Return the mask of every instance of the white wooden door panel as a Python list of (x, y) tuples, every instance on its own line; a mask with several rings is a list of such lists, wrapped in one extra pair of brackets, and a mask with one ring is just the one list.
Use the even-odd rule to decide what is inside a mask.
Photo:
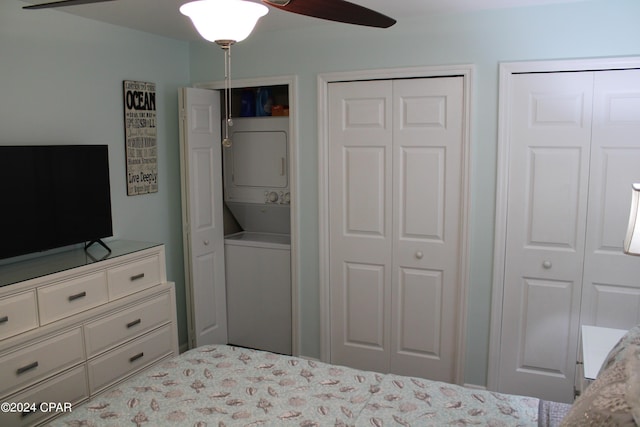
[[(207, 335), (215, 334), (216, 329), (220, 326), (218, 322), (218, 315), (215, 304), (211, 304), (216, 300), (215, 290), (213, 286), (202, 286), (199, 290), (194, 292), (198, 297), (192, 301), (194, 312), (198, 314), (194, 322), (194, 327), (197, 332), (196, 346), (207, 340)], [(193, 279), (203, 283), (211, 284), (214, 283), (216, 272), (216, 261), (217, 253), (204, 253), (199, 255), (195, 255), (192, 260), (193, 275)]]
[[(401, 211), (402, 215), (399, 219), (400, 223), (400, 232), (403, 239), (426, 239), (437, 242), (444, 242), (444, 208), (445, 186), (445, 147), (406, 147), (401, 150), (402, 160), (400, 164), (401, 188), (400, 200), (403, 207)], [(428, 187), (424, 183), (429, 183)]]
[(225, 274), (224, 267), (224, 238), (222, 208), (222, 180), (221, 167), (219, 94), (215, 91), (190, 88), (182, 88), (180, 92), (181, 126), (181, 155), (183, 202), (183, 215), (185, 242), (185, 266), (190, 302), (189, 324), (190, 342), (192, 346), (227, 342)]
[(345, 228), (344, 233), (353, 237), (357, 235), (384, 238), (387, 231), (385, 221), (387, 214), (386, 207), (386, 195), (385, 188), (387, 176), (385, 169), (386, 147), (350, 147), (344, 149), (343, 155), (344, 163), (344, 174), (345, 178), (343, 191), (345, 196)]
[(507, 236), (506, 240), (501, 348), (498, 389), (503, 392), (525, 394), (556, 401), (570, 401), (573, 397), (575, 362), (578, 339), (580, 300), (588, 191), (593, 75), (589, 73), (564, 73), (560, 74), (525, 74), (513, 76), (510, 103), (510, 138)]
[(530, 147), (526, 154), (527, 168), (530, 172), (525, 193), (528, 197), (524, 201), (524, 218), (527, 228), (525, 238), (526, 245), (530, 248), (538, 247), (559, 249), (575, 253), (580, 242), (581, 224), (579, 213), (580, 204), (585, 202), (584, 194), (580, 197), (581, 187), (585, 185), (582, 174), (583, 170), (584, 149), (580, 147), (557, 148), (543, 147)]
[(581, 324), (627, 329), (637, 324), (640, 319), (640, 284), (637, 279), (640, 275), (640, 261), (637, 257), (626, 255), (621, 251), (628, 220), (631, 197), (631, 183), (640, 182), (640, 95), (640, 70), (599, 71), (595, 76), (594, 93), (594, 114), (592, 140), (591, 183), (589, 191), (588, 228), (585, 255), (585, 265)]
[(398, 321), (397, 326), (398, 346), (396, 351), (401, 354), (416, 356), (422, 358), (438, 359), (441, 355), (441, 341), (442, 315), (443, 275), (441, 271), (432, 271), (420, 269), (401, 268), (400, 273), (398, 295)]
[[(593, 147), (592, 156), (600, 163), (592, 166), (593, 174), (597, 173), (601, 179), (591, 190), (591, 200), (599, 201), (598, 211), (592, 217), (598, 221), (594, 225), (597, 231), (594, 235), (594, 250), (620, 253), (625, 234), (629, 216), (631, 183), (640, 181), (640, 174), (637, 170), (640, 163), (640, 143), (633, 141), (636, 146), (624, 147)], [(628, 260), (627, 256), (619, 258)]]
[(346, 320), (345, 325), (345, 344), (352, 346), (364, 346), (380, 351), (384, 351), (384, 294), (385, 274), (383, 266), (350, 263), (345, 265), (345, 294), (343, 298), (345, 302), (345, 311), (343, 315)]
[[(557, 313), (567, 313), (572, 311), (572, 290), (575, 286), (574, 282), (533, 279), (523, 278), (522, 283), (522, 299), (518, 304), (523, 316), (521, 327), (522, 338), (519, 342), (520, 347), (518, 353), (518, 370), (525, 371), (531, 371), (539, 375), (567, 377), (566, 356), (569, 350), (569, 344), (566, 338), (571, 332), (571, 320), (569, 316), (560, 317)], [(549, 342), (555, 343), (558, 347), (549, 347)]]
[(388, 371), (391, 262), (391, 142), (391, 85), (378, 82), (359, 82), (355, 83), (334, 83), (329, 86), (329, 108), (330, 134), (329, 159), (331, 166), (329, 187), (330, 195), (330, 246), (331, 362), (382, 372)]
[(586, 318), (584, 324), (587, 322), (600, 326), (618, 329), (629, 329), (631, 325), (635, 325), (640, 324), (640, 314), (638, 308), (640, 305), (640, 289), (633, 286), (622, 286), (618, 284), (609, 285), (605, 284), (595, 283), (592, 281), (586, 284), (591, 288), (587, 292), (589, 292), (589, 300), (585, 300), (583, 308)]
[(453, 381), (455, 366), (459, 279), (458, 272), (462, 163), (463, 77), (442, 77), (432, 79), (394, 80), (394, 194), (393, 207), (394, 229), (393, 250), (394, 256), (392, 291), (392, 341), (390, 370), (395, 373), (427, 377), (434, 380)]

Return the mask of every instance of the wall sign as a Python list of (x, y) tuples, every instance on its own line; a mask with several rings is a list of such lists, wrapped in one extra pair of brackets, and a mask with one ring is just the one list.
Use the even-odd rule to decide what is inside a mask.
[(157, 140), (156, 101), (155, 83), (132, 81), (123, 81), (124, 95), (124, 114), (126, 157), (127, 191), (128, 196), (158, 192)]

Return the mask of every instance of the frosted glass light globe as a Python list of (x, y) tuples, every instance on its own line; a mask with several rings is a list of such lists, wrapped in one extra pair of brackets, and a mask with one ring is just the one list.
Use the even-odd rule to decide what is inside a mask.
[(184, 4), (179, 9), (182, 14), (189, 17), (196, 29), (203, 38), (212, 42), (224, 41), (239, 42), (247, 38), (253, 30), (258, 20), (268, 13), (268, 8), (261, 4), (240, 0), (199, 0)]

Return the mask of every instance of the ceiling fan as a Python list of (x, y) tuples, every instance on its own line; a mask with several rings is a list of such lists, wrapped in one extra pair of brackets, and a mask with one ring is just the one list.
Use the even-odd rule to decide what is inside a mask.
[[(387, 28), (397, 23), (394, 19), (370, 9), (344, 0), (261, 0), (263, 3), (281, 10), (327, 20), (365, 26), (383, 28)], [(114, 0), (60, 0), (41, 4), (37, 4), (23, 7), (23, 9), (38, 9), (82, 5), (93, 3), (109, 2)]]

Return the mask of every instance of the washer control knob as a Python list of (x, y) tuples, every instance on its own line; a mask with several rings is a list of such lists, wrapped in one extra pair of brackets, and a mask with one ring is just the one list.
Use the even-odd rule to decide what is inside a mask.
[(267, 199), (268, 202), (274, 203), (278, 201), (278, 194), (275, 192), (273, 191), (268, 194)]

